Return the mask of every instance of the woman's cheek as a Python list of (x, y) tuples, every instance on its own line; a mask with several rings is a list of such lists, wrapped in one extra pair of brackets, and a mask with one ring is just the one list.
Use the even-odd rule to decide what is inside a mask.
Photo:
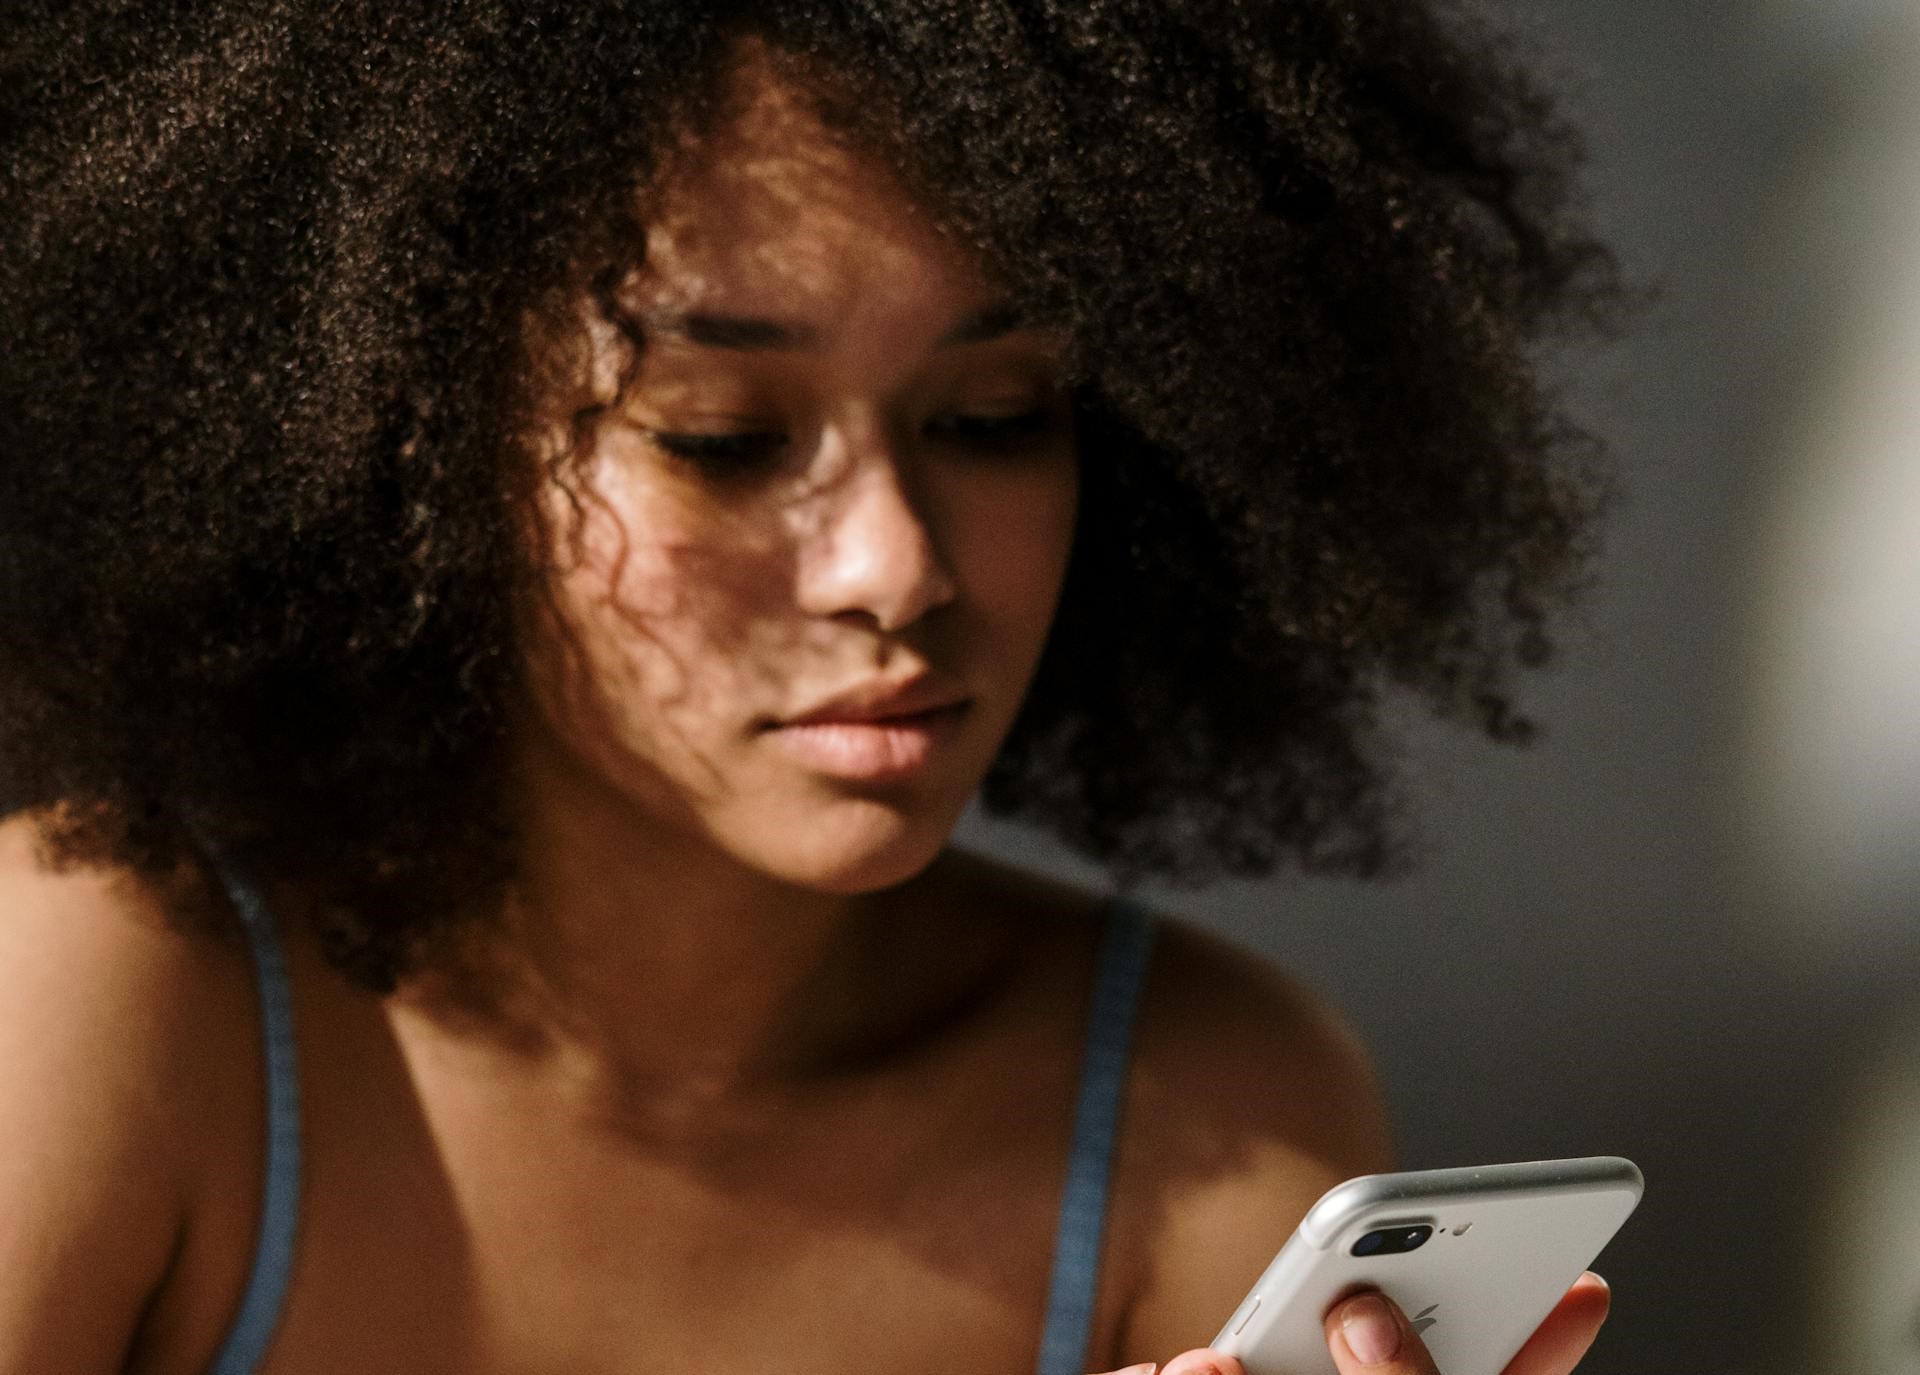
[(970, 504), (964, 542), (984, 601), (1042, 629), (1050, 622), (1071, 551), (1077, 504), (1077, 477), (1070, 461), (1058, 461), (1003, 483)]

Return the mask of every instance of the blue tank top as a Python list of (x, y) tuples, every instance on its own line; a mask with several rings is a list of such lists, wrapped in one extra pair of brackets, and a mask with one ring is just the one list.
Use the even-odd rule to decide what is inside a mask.
[[(1057, 1226), (1049, 1293), (1035, 1375), (1086, 1375), (1113, 1148), (1120, 1119), (1134, 1013), (1148, 963), (1155, 926), (1153, 914), (1123, 897), (1110, 901), (1103, 922), (1074, 1113), (1069, 1162)], [(243, 920), (253, 959), (263, 1028), (267, 1142), (261, 1218), (248, 1285), (230, 1331), (209, 1375), (253, 1375), (264, 1359), (278, 1323), (293, 1266), (298, 1219), (301, 1138), (297, 1064), (290, 991), (277, 933), (258, 891), (230, 864), (222, 865), (223, 879)]]

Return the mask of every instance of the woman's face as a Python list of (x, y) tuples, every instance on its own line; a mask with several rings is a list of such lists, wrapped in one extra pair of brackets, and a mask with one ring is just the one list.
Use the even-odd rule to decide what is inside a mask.
[(589, 439), (583, 467), (543, 503), (556, 557), (551, 602), (532, 633), (533, 751), (588, 795), (631, 813), (683, 852), (691, 838), (786, 881), (838, 892), (869, 890), (908, 878), (936, 854), (1008, 731), (1043, 646), (1069, 554), (1078, 480), (1069, 406), (1061, 387), (1062, 339), (1016, 320), (970, 256), (942, 238), (880, 165), (823, 130), (803, 98), (750, 63), (740, 69), (743, 113), (701, 140), (651, 198), (644, 265), (618, 289), (623, 313), (638, 321), (645, 345), (633, 352), (609, 325), (595, 329), (597, 395), (619, 400)]

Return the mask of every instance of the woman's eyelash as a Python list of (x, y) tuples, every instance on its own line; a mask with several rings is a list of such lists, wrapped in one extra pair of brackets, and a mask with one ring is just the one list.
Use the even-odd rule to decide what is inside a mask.
[[(694, 463), (717, 468), (747, 469), (772, 459), (786, 443), (786, 435), (776, 432), (705, 433), (655, 431), (649, 432), (652, 442), (669, 454)], [(962, 413), (939, 416), (928, 422), (927, 431), (934, 438), (988, 451), (1010, 448), (1048, 431), (1053, 419), (1050, 409), (1041, 407), (1010, 415), (970, 415)]]
[(1049, 407), (1037, 407), (1028, 411), (1006, 415), (982, 416), (960, 414), (938, 417), (928, 427), (938, 437), (986, 449), (1005, 448), (1036, 437), (1050, 428), (1053, 417)]
[(677, 433), (653, 431), (650, 439), (669, 454), (697, 463), (720, 467), (747, 467), (770, 458), (785, 442), (785, 436), (773, 432), (720, 433)]

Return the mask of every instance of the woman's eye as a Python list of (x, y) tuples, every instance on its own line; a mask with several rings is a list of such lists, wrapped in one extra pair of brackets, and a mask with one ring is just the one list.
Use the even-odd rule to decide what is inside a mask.
[(734, 471), (750, 469), (766, 463), (776, 456), (786, 441), (784, 435), (772, 432), (720, 433), (681, 433), (650, 431), (650, 439), (659, 448), (671, 455), (711, 469)]
[(1051, 429), (1054, 417), (1050, 408), (1040, 407), (1028, 411), (1010, 415), (978, 415), (956, 414), (937, 417), (928, 423), (927, 431), (935, 437), (986, 450), (1010, 449), (1041, 436)]

